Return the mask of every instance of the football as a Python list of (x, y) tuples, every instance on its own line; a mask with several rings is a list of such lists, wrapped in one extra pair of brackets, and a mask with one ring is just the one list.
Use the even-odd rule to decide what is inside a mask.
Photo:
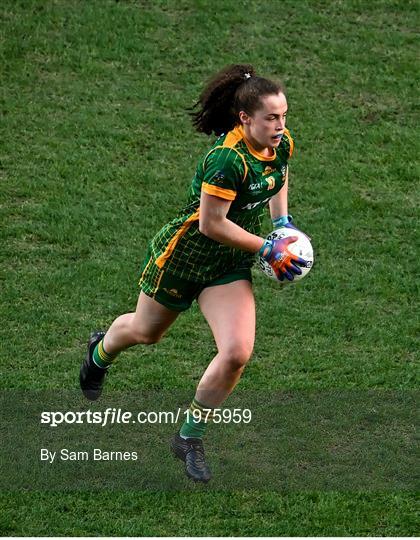
[(298, 240), (288, 245), (288, 248), (290, 252), (302, 258), (307, 261), (307, 267), (301, 267), (302, 273), (301, 275), (294, 274), (294, 280), (290, 281), (286, 279), (283, 281), (279, 281), (271, 266), (260, 256), (259, 259), (259, 265), (264, 274), (282, 284), (297, 282), (304, 278), (309, 272), (313, 265), (314, 261), (313, 249), (309, 238), (303, 233), (294, 229), (283, 227), (275, 230), (268, 235), (267, 239), (271, 240), (275, 239), (279, 239), (292, 236), (297, 236)]

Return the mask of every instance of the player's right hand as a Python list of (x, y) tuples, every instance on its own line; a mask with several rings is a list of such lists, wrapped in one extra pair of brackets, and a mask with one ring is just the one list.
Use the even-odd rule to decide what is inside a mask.
[(302, 272), (299, 266), (306, 266), (307, 262), (303, 259), (289, 251), (288, 245), (298, 240), (297, 235), (280, 239), (267, 240), (260, 251), (261, 256), (268, 262), (273, 269), (277, 277), (281, 281), (285, 280), (294, 281), (294, 275), (300, 275)]

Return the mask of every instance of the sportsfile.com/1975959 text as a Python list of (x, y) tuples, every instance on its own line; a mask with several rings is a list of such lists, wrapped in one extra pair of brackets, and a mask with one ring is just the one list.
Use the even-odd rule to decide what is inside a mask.
[(103, 411), (91, 411), (90, 409), (86, 411), (42, 411), (40, 415), (40, 423), (52, 427), (56, 427), (62, 424), (94, 424), (102, 427), (107, 425), (120, 424), (176, 424), (182, 420), (186, 420), (192, 417), (197, 421), (201, 420), (206, 421), (210, 419), (214, 423), (233, 423), (237, 424), (242, 423), (247, 424), (251, 422), (252, 418), (252, 414), (251, 410), (247, 408), (241, 409), (242, 408), (205, 409), (202, 411), (179, 408), (174, 411), (141, 411), (134, 413), (130, 411), (125, 411), (120, 408), (108, 408)]

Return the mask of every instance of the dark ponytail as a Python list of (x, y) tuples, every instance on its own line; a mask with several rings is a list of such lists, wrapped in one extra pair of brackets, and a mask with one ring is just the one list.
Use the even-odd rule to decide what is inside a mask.
[(197, 103), (193, 106), (199, 110), (191, 113), (194, 127), (200, 132), (208, 134), (214, 133), (218, 135), (226, 133), (235, 127), (239, 122), (238, 114), (242, 110), (251, 115), (260, 107), (262, 97), (268, 95), (284, 92), (283, 86), (279, 83), (257, 76), (252, 65), (246, 64), (234, 64), (226, 67), (214, 76), (203, 90)]

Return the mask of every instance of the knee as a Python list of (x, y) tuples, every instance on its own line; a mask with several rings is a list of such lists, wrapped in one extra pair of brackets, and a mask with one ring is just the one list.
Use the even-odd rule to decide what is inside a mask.
[(137, 344), (150, 345), (158, 343), (161, 339), (162, 338), (162, 334), (157, 334), (142, 332), (141, 330), (137, 329), (132, 329), (132, 332), (131, 330), (133, 341)]
[(229, 346), (221, 350), (220, 353), (223, 357), (225, 361), (233, 372), (243, 370), (250, 359), (253, 351), (253, 344), (245, 342), (231, 342)]

